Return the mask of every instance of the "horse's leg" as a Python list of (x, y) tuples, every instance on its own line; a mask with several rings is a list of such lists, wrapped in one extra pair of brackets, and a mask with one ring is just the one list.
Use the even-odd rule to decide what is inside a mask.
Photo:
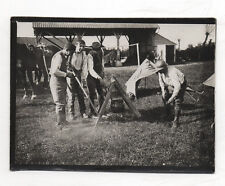
[(35, 84), (38, 85), (39, 83), (39, 69), (37, 68), (35, 68), (35, 78), (34, 78), (35, 80)]
[(38, 70), (38, 83), (42, 82), (41, 81), (42, 73), (42, 71), (39, 67)]
[(44, 66), (43, 70), (44, 80), (44, 87), (48, 87), (48, 74)]
[(36, 89), (35, 85), (33, 81), (32, 74), (32, 70), (30, 69), (26, 71), (28, 72), (27, 73), (28, 79), (30, 83), (32, 91), (32, 97), (31, 98), (32, 100), (37, 97), (36, 94)]
[(29, 98), (28, 97), (28, 85), (26, 81), (26, 71), (25, 70), (21, 70), (21, 80), (22, 86), (24, 90), (24, 94), (23, 99)]

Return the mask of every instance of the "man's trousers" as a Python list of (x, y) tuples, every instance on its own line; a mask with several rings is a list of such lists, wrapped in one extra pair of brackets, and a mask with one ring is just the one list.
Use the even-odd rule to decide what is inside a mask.
[(65, 109), (66, 99), (66, 90), (67, 86), (66, 79), (62, 77), (58, 77), (52, 76), (50, 79), (50, 89), (52, 94), (53, 100), (56, 106), (55, 109), (56, 110), (57, 122), (59, 124), (66, 121)]
[[(87, 85), (89, 90), (90, 98), (93, 104), (96, 97), (96, 90), (97, 90), (99, 101), (99, 110), (102, 105), (104, 101), (104, 93), (102, 85), (101, 85), (99, 80), (94, 78), (90, 75), (88, 75), (87, 80)], [(93, 108), (92, 108), (90, 104), (91, 112), (91, 114), (94, 114), (95, 113)]]
[[(84, 95), (78, 83), (75, 78), (67, 78), (67, 82), (68, 86), (67, 88), (68, 102), (68, 113), (72, 115), (76, 114), (75, 113), (74, 105), (75, 99), (76, 94), (78, 99), (80, 111), (81, 114), (84, 114), (86, 109), (84, 99)], [(77, 77), (81, 83), (81, 76), (77, 76)]]

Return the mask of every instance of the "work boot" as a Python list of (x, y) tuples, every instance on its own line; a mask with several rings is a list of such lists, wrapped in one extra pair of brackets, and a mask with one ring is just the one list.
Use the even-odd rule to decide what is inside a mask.
[(60, 113), (56, 113), (57, 123), (55, 124), (60, 125), (64, 125), (62, 124), (66, 121), (66, 117), (64, 113), (58, 112)]
[(70, 113), (68, 116), (68, 121), (70, 122), (74, 120), (75, 119), (74, 114)]
[(83, 119), (87, 119), (88, 117), (88, 115), (86, 113), (82, 113), (81, 116)]
[(177, 128), (179, 123), (178, 124), (178, 120), (174, 120), (172, 123), (172, 128)]
[(27, 94), (26, 94), (25, 93), (22, 99), (24, 100), (29, 97), (28, 96)]
[(98, 118), (97, 114), (93, 113), (90, 113), (89, 116), (89, 118), (96, 119)]
[(64, 129), (69, 129), (70, 123), (68, 121), (64, 121), (61, 126), (61, 130)]
[(180, 109), (176, 109), (175, 107), (175, 113), (173, 114), (175, 114), (172, 126), (172, 128), (177, 128), (179, 124), (180, 111), (181, 113)]
[(68, 121), (63, 121), (65, 122), (61, 122), (61, 123), (57, 125), (57, 129), (58, 128), (61, 130), (65, 130), (70, 129), (70, 126)]
[(36, 94), (32, 94), (31, 99), (32, 100), (33, 100), (38, 97), (37, 96)]

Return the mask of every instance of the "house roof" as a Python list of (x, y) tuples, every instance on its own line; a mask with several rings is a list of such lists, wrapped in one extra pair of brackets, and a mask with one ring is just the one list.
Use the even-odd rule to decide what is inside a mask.
[(85, 33), (86, 37), (88, 34), (89, 36), (98, 35), (106, 35), (104, 36), (114, 35), (115, 32), (119, 33), (123, 33), (125, 35), (133, 31), (140, 31), (140, 29), (151, 29), (155, 30), (160, 27), (156, 24), (142, 23), (137, 22), (133, 23), (116, 23), (108, 22), (110, 23), (104, 22), (106, 23), (86, 22), (32, 22), (35, 35), (49, 35), (49, 32), (50, 33), (56, 36), (72, 35), (76, 33)]
[(36, 41), (34, 37), (17, 37), (17, 44), (30, 44), (36, 46), (36, 44), (37, 46)]
[(160, 27), (156, 24), (140, 23), (99, 23), (81, 22), (33, 22), (33, 26), (34, 30), (36, 28), (100, 28), (104, 29), (111, 28), (158, 28)]
[[(34, 37), (17, 37), (17, 43), (20, 44), (31, 44), (35, 46), (37, 45), (36, 40), (36, 38)], [(66, 38), (58, 37), (58, 39), (52, 37), (48, 37), (46, 38), (60, 46), (62, 49), (64, 45), (67, 42)], [(53, 45), (52, 43), (45, 39), (43, 37), (40, 42), (45, 44), (46, 45)], [(76, 37), (73, 41), (73, 43), (74, 45), (76, 41)]]
[(177, 44), (164, 37), (163, 36), (156, 33), (153, 35), (153, 43), (155, 46), (160, 45), (175, 45)]

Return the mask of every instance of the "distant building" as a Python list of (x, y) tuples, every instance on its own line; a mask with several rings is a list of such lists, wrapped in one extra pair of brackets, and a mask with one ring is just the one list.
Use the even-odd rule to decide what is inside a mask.
[[(111, 22), (104, 23), (88, 22), (58, 22), (33, 22), (34, 33), (39, 41), (39, 39), (47, 45), (52, 44), (51, 40), (61, 48), (66, 41), (65, 37), (63, 38), (61, 37), (66, 36), (70, 39), (75, 37), (90, 36), (96, 36), (101, 44), (103, 43), (105, 36), (115, 36), (117, 39), (117, 57), (117, 61), (120, 60), (119, 38), (122, 34), (127, 38), (129, 45), (136, 44), (138, 43), (139, 49), (139, 58), (137, 58), (137, 48), (135, 45), (129, 47), (129, 51), (130, 57), (132, 64), (137, 64), (137, 59), (141, 61), (145, 58), (147, 53), (152, 50), (156, 50), (167, 63), (172, 64), (175, 62), (175, 43), (174, 43), (160, 35), (156, 33), (159, 28), (159, 24), (150, 24), (146, 18), (146, 22), (141, 22), (132, 20), (132, 22), (121, 22), (117, 23)], [(35, 38), (31, 39), (29, 38), (23, 39), (18, 37), (17, 42), (25, 42), (36, 43)], [(51, 35), (52, 37), (48, 37)], [(55, 38), (58, 37), (58, 39)]]
[(163, 60), (164, 60), (169, 64), (173, 64), (175, 63), (176, 55), (176, 48), (175, 45), (177, 44), (160, 35), (156, 33), (153, 37), (153, 45), (158, 54), (160, 55)]
[[(144, 33), (143, 32), (142, 37), (138, 38), (130, 37), (129, 42), (132, 43), (136, 43), (138, 42), (139, 44), (140, 60), (143, 61), (149, 51), (151, 51), (155, 50), (159, 56), (169, 64), (174, 64), (175, 62), (176, 56), (175, 52), (176, 50), (175, 45), (177, 44), (160, 35), (154, 32), (147, 32), (149, 33)], [(130, 55), (136, 55), (136, 49), (135, 47), (131, 47), (129, 48), (130, 52)], [(141, 36), (140, 33), (139, 36)]]

